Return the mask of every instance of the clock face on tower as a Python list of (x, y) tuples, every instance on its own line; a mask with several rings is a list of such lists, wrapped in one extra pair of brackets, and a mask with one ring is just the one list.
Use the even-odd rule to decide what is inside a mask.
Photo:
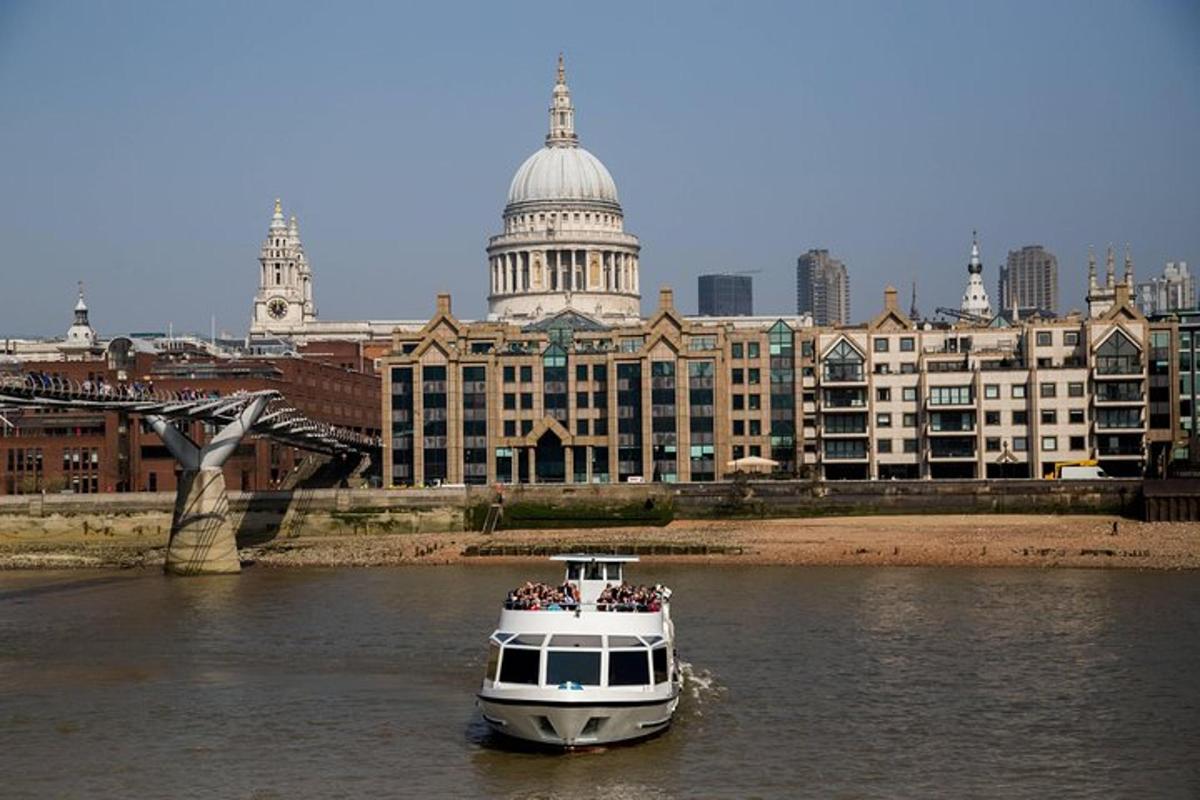
[(267, 305), (267, 311), (271, 317), (278, 320), (282, 319), (287, 315), (288, 309), (288, 304), (283, 298), (272, 298)]

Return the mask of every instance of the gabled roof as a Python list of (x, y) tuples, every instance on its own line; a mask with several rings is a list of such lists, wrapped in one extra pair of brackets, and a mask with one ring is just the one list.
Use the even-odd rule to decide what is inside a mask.
[(597, 320), (573, 309), (566, 309), (558, 313), (529, 324), (522, 328), (522, 332), (544, 332), (552, 330), (568, 329), (574, 331), (596, 332), (609, 330), (610, 328)]

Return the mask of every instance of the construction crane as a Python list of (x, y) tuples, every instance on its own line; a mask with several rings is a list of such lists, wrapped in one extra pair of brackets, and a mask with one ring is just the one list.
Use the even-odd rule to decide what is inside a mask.
[(936, 314), (948, 316), (960, 320), (984, 325), (988, 324), (991, 320), (987, 318), (957, 309), (942, 307), (936, 307)]

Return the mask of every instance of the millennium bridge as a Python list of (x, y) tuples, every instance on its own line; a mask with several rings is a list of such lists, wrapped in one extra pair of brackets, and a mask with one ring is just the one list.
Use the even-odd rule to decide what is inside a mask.
[[(295, 448), (341, 458), (378, 459), (381, 439), (311, 419), (290, 405), (282, 393), (275, 390), (241, 391), (221, 396), (192, 392), (155, 391), (139, 384), (114, 386), (106, 383), (80, 382), (39, 373), (0, 376), (0, 413), (21, 409), (62, 409), (125, 413), (141, 416), (159, 437), (181, 467), (165, 565), (166, 572), (187, 575), (240, 572), (240, 565), (233, 528), (228, 517), (229, 505), (222, 466), (246, 436), (266, 437)], [(197, 443), (172, 423), (195, 420), (212, 426), (216, 432), (205, 444)]]

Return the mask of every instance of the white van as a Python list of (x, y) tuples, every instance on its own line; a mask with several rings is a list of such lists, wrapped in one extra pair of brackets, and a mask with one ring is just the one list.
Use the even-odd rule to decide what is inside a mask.
[(1060, 480), (1089, 480), (1106, 479), (1110, 477), (1099, 466), (1062, 466), (1060, 474)]

